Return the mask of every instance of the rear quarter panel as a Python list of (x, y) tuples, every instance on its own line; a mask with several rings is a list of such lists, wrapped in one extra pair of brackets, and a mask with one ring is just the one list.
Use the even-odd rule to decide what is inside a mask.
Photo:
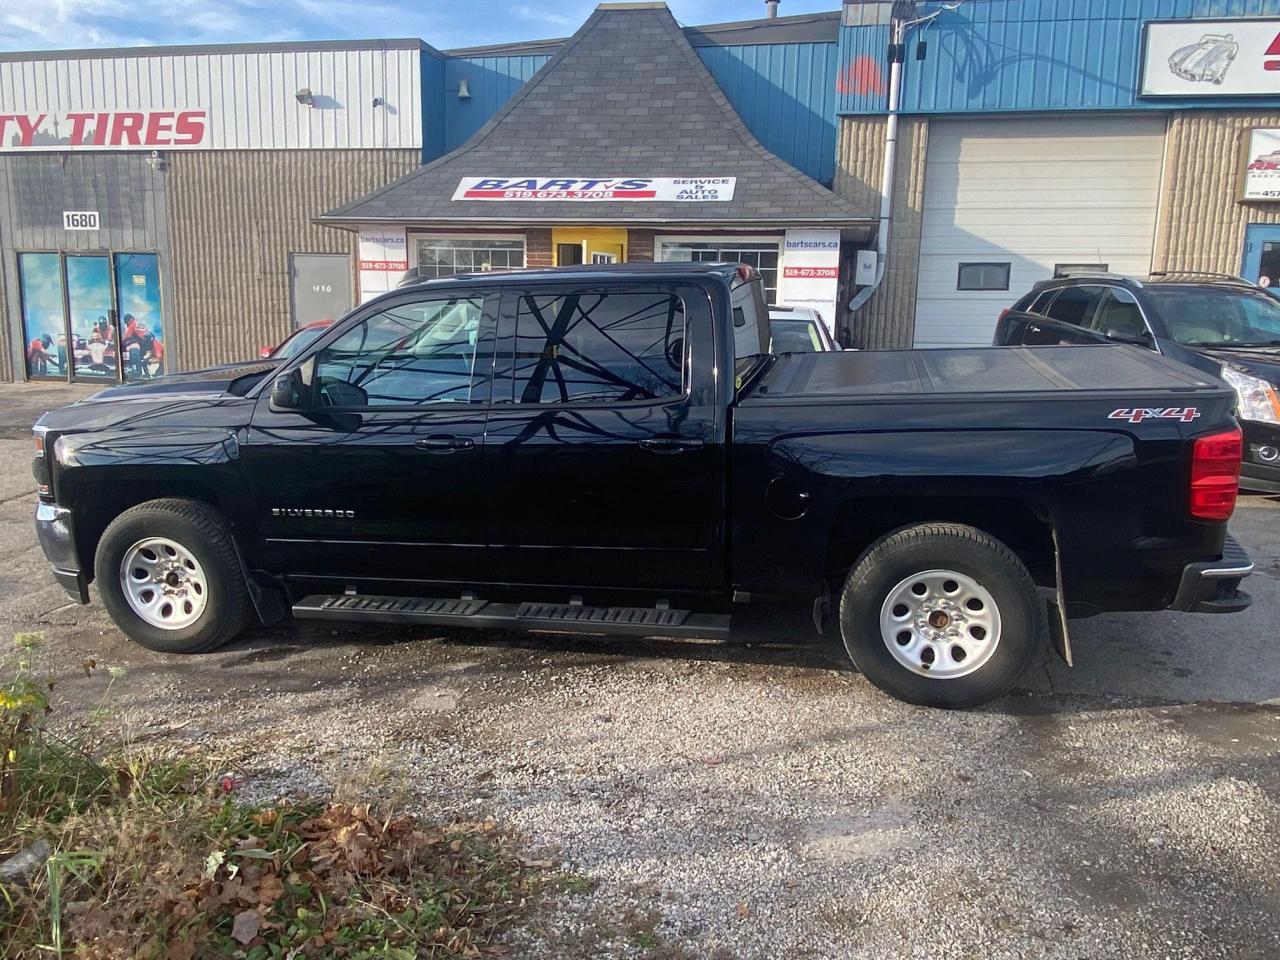
[[(743, 589), (813, 598), (832, 571), (829, 547), (833, 529), (853, 515), (864, 528), (877, 529), (878, 514), (892, 527), (907, 509), (915, 522), (959, 520), (1016, 506), (1032, 510), (1057, 532), (1067, 600), (1099, 609), (1157, 609), (1171, 601), (1183, 564), (1220, 555), (1226, 525), (1192, 520), (1186, 511), (1190, 437), (1231, 427), (1230, 401), (1220, 393), (1205, 394), (1193, 422), (1153, 418), (1137, 424), (1109, 418), (1113, 411), (1135, 404), (1073, 392), (1059, 397), (980, 399), (936, 395), (845, 403), (749, 401), (734, 410), (732, 458), (732, 552), (735, 584)], [(766, 490), (779, 477), (789, 478), (810, 493), (809, 510), (801, 519), (785, 520), (770, 509)]]

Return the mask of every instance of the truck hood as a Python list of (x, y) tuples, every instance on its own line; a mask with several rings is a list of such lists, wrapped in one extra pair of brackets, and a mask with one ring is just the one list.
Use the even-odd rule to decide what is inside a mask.
[[(183, 420), (218, 422), (220, 418), (213, 410), (227, 401), (236, 402), (280, 365), (278, 360), (258, 360), (247, 363), (230, 364), (111, 387), (43, 415), (37, 423), (54, 431), (97, 429), (124, 424), (146, 412), (148, 424), (160, 425), (156, 417), (166, 417), (168, 407)], [(206, 415), (193, 414), (193, 408), (205, 410)]]
[(158, 397), (173, 398), (180, 396), (229, 393), (240, 397), (279, 364), (278, 360), (261, 359), (250, 362), (224, 365), (112, 387), (84, 398), (80, 403), (97, 403)]
[(1276, 385), (1280, 385), (1280, 347), (1215, 347), (1211, 348), (1199, 347), (1193, 348), (1197, 352), (1226, 364), (1231, 364), (1242, 369), (1248, 373), (1266, 380)]

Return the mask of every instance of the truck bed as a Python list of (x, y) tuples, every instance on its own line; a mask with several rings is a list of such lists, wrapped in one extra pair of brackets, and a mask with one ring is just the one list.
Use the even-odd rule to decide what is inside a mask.
[(780, 355), (748, 388), (740, 402), (795, 401), (939, 394), (987, 395), (1046, 394), (1080, 391), (1110, 395), (1159, 394), (1169, 392), (1184, 397), (1188, 391), (1224, 391), (1223, 384), (1192, 368), (1137, 347), (1108, 344), (1037, 347), (1002, 347), (788, 354)]

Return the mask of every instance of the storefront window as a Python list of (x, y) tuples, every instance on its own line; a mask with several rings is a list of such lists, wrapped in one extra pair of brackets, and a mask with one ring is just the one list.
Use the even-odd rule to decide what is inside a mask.
[(767, 302), (772, 305), (777, 302), (779, 243), (766, 241), (747, 242), (726, 238), (722, 240), (697, 241), (679, 240), (661, 240), (659, 253), (661, 261), (682, 261), (744, 263), (755, 268), (761, 276), (765, 290)]
[(118, 329), (119, 354), (126, 382), (163, 375), (165, 354), (164, 333), (162, 326), (158, 258), (154, 253), (122, 253), (114, 256), (119, 319)]
[(18, 258), (22, 309), (26, 371), (28, 378), (67, 378), (67, 350), (60, 254), (54, 253), (23, 253)]
[(67, 294), (71, 325), (71, 352), (75, 378), (118, 380), (118, 358), (112, 299), (112, 274), (109, 257), (103, 255), (67, 256), (65, 266)]
[(421, 237), (416, 239), (417, 263), (421, 276), (444, 277), (460, 273), (521, 268), (525, 263), (525, 241), (518, 239), (459, 238), (435, 238)]

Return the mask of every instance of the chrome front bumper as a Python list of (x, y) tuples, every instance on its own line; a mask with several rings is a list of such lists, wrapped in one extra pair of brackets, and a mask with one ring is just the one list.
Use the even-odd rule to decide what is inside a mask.
[(42, 549), (51, 566), (54, 578), (64, 589), (72, 599), (84, 605), (89, 602), (87, 574), (82, 568), (77, 552), (73, 530), (72, 512), (55, 504), (42, 502), (38, 506), (35, 518), (36, 534)]

